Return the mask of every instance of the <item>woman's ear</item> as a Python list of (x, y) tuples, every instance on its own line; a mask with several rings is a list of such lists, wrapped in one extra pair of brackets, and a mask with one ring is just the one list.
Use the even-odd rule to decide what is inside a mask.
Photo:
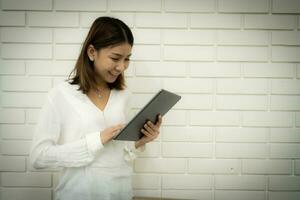
[(90, 44), (87, 49), (87, 54), (90, 60), (93, 61), (94, 61), (94, 58), (95, 50), (93, 46), (93, 45)]

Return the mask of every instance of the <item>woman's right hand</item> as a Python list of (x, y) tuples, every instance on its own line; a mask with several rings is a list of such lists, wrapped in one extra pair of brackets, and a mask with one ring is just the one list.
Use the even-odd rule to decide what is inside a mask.
[(102, 144), (104, 144), (108, 142), (118, 135), (119, 134), (121, 129), (126, 125), (124, 124), (118, 124), (107, 128), (100, 132), (100, 136)]

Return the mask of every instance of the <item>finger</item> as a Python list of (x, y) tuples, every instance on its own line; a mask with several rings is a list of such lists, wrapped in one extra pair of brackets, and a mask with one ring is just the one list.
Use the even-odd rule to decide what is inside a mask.
[(148, 137), (151, 137), (151, 134), (144, 129), (141, 129), (141, 132)]
[(158, 126), (160, 126), (162, 122), (162, 116), (160, 114), (158, 117), (158, 120), (156, 124)]
[(150, 121), (147, 122), (148, 126), (149, 126), (154, 130), (156, 130), (157, 129), (155, 125)]
[(149, 126), (146, 124), (144, 126), (148, 132), (152, 135), (155, 135), (155, 130), (154, 130)]

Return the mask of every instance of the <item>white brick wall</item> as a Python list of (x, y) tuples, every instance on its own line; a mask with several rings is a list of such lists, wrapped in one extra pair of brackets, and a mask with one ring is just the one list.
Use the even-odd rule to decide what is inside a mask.
[(51, 0), (0, 0), (0, 93), (1, 97), (0, 124), (1, 153), (0, 158), (0, 199), (7, 200), (54, 200), (53, 190), (58, 180), (58, 169), (35, 170), (29, 165), (28, 152), (34, 126), (47, 91), (66, 77), (73, 68), (82, 43), (92, 22), (100, 15), (109, 15), (120, 18), (133, 30), (135, 40), (131, 65), (126, 72), (126, 77), (135, 99), (133, 113), (138, 111), (161, 87), (182, 94), (182, 99), (164, 118), (161, 134), (149, 147), (147, 151), (139, 155), (134, 164), (133, 186), (136, 197), (219, 200), (297, 200), (300, 196), (300, 0), (152, 0), (89, 0), (85, 1)]

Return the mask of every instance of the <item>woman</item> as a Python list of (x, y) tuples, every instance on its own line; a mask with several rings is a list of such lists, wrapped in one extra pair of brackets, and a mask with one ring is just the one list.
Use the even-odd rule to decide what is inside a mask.
[(58, 84), (48, 92), (46, 102), (43, 106), (35, 130), (30, 152), (30, 163), (36, 169), (61, 167), (59, 182), (55, 189), (55, 200), (105, 200), (132, 199), (133, 195), (131, 181), (132, 165), (137, 153), (145, 151), (146, 144), (158, 137), (162, 118), (160, 114), (156, 123), (148, 122), (141, 131), (145, 135), (137, 142), (113, 140), (120, 130), (129, 120), (130, 101), (131, 91), (125, 87), (124, 72), (128, 67), (133, 43), (133, 35), (128, 26), (120, 20), (112, 17), (104, 16), (96, 19), (93, 23), (84, 42), (73, 72), (75, 73), (73, 77)]

